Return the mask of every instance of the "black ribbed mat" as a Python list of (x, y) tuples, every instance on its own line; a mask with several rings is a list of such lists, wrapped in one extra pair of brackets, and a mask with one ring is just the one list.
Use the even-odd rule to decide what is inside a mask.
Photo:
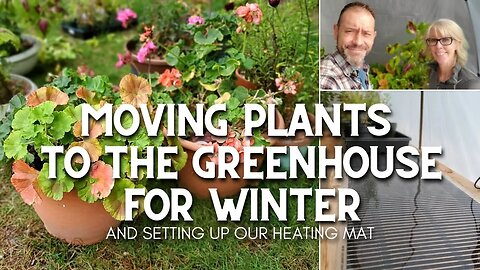
[(385, 180), (378, 180), (370, 176), (357, 180), (349, 180), (349, 187), (357, 190), (361, 198), (361, 204), (358, 212), (361, 222), (349, 222), (348, 227), (367, 227), (375, 227), (371, 239), (348, 239), (347, 269), (480, 269), (480, 204), (453, 185), (448, 179), (438, 180), (422, 180), (418, 178), (406, 180), (395, 177)]

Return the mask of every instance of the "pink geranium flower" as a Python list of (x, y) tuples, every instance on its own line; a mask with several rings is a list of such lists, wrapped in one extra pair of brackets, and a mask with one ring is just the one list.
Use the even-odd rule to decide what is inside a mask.
[(286, 82), (283, 81), (283, 78), (280, 77), (275, 79), (275, 83), (279, 91), (283, 91), (285, 94), (289, 94), (294, 95), (297, 93), (297, 87), (294, 81), (290, 80)]
[(172, 85), (178, 88), (182, 86), (181, 74), (177, 69), (173, 68), (172, 69), (168, 69), (163, 72), (160, 76), (158, 80), (160, 84), (166, 87), (172, 86)]
[(138, 62), (143, 63), (144, 63), (146, 58), (149, 54), (157, 51), (157, 47), (154, 45), (152, 41), (147, 41), (140, 49), (137, 55)]
[(130, 8), (126, 8), (124, 9), (120, 9), (117, 13), (117, 20), (121, 22), (123, 28), (127, 28), (128, 27), (128, 23), (137, 18), (137, 14), (132, 10)]
[(201, 16), (193, 15), (195, 16), (190, 16), (188, 19), (188, 24), (191, 25), (203, 25), (205, 22), (204, 18), (200, 17)]
[[(244, 159), (244, 147), (249, 147), (253, 145), (254, 143), (254, 138), (252, 137), (243, 137), (243, 135), (241, 135), (242, 139), (237, 138), (237, 133), (233, 131), (229, 131), (229, 132), (225, 141), (223, 142), (222, 146), (229, 146), (235, 148), (235, 149), (239, 154), (239, 158), (242, 163)], [(214, 148), (214, 152), (213, 156), (210, 157), (210, 161), (215, 162), (213, 163), (218, 164), (218, 149), (219, 145), (217, 141), (213, 143)], [(231, 162), (232, 158), (231, 156), (227, 156), (226, 158), (226, 162)]]
[(98, 199), (102, 199), (108, 197), (114, 185), (113, 170), (111, 166), (107, 164), (102, 161), (96, 161), (92, 166), (90, 174), (91, 178), (95, 179), (95, 183), (93, 183), (91, 187), (91, 191), (92, 195)]
[(248, 2), (245, 6), (241, 6), (237, 8), (236, 13), (239, 17), (244, 18), (247, 23), (252, 23), (252, 22), (257, 25), (259, 25), (261, 21), (263, 14), (260, 8), (257, 3), (249, 4)]
[(115, 65), (116, 68), (120, 68), (124, 65), (130, 63), (132, 59), (131, 58), (131, 54), (127, 51), (124, 55), (120, 54), (121, 53), (117, 54), (118, 60)]

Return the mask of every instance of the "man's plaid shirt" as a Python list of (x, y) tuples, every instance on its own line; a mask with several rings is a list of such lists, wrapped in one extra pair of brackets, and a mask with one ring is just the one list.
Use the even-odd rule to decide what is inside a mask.
[[(354, 71), (353, 66), (348, 63), (340, 53), (337, 50), (335, 53), (328, 55), (321, 60), (320, 65), (320, 89), (345, 90), (362, 90), (362, 85), (357, 75), (357, 71)], [(368, 89), (373, 89), (368, 78), (368, 74), (369, 66), (365, 63), (363, 67), (367, 74), (367, 81)]]

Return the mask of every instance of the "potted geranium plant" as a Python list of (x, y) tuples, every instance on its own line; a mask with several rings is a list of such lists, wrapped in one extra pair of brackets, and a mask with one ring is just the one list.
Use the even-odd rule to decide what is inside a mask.
[(31, 35), (22, 33), (15, 20), (15, 13), (11, 1), (8, 0), (0, 2), (0, 57), (5, 58), (6, 62), (11, 64), (11, 71), (12, 73), (24, 75), (31, 71), (35, 66), (38, 60), (38, 55), (41, 45), (37, 39)]
[(125, 54), (118, 54), (118, 61), (115, 66), (119, 68), (126, 64), (130, 64), (134, 72), (139, 73), (145, 73), (162, 72), (170, 66), (166, 63), (165, 58), (166, 48), (181, 40), (184, 44), (189, 43), (188, 36), (183, 30), (183, 26), (186, 22), (189, 10), (187, 4), (182, 1), (174, 0), (167, 0), (165, 1), (158, 1), (142, 12), (141, 17), (149, 19), (144, 19), (139, 28), (139, 35), (127, 42)]
[(413, 37), (404, 44), (397, 43), (388, 45), (386, 51), (391, 57), (386, 64), (374, 64), (371, 69), (370, 78), (374, 89), (423, 89), (427, 88), (429, 77), (429, 69), (428, 64), (431, 60), (431, 56), (428, 55), (425, 43), (425, 35), (429, 25), (424, 22), (415, 23), (410, 20), (406, 26), (406, 32)]
[[(71, 70), (66, 70), (51, 83), (30, 94), (27, 98), (18, 97), (14, 107), (0, 125), (1, 130), (0, 137), (0, 161), (7, 166), (12, 165), (11, 182), (26, 203), (32, 205), (44, 224), (49, 233), (70, 243), (79, 244), (91, 244), (104, 240), (109, 229), (118, 225), (124, 218), (125, 188), (141, 188), (146, 186), (146, 178), (144, 172), (137, 178), (130, 177), (130, 162), (127, 156), (122, 157), (120, 179), (113, 179), (112, 171), (113, 157), (105, 152), (105, 146), (121, 145), (126, 146), (137, 146), (140, 152), (148, 145), (159, 146), (168, 143), (161, 134), (156, 137), (148, 137), (144, 125), (132, 136), (126, 137), (114, 131), (113, 137), (105, 136), (104, 126), (101, 121), (89, 120), (90, 136), (81, 137), (81, 104), (87, 103), (98, 108), (107, 102), (114, 104), (128, 103), (137, 106), (140, 101), (148, 104), (151, 93), (151, 87), (145, 79), (132, 75), (125, 76), (120, 83), (118, 92), (109, 82), (106, 76), (91, 77), (78, 74)], [(64, 169), (64, 154), (58, 154), (56, 158), (56, 179), (49, 179), (49, 167), (51, 163), (49, 156), (41, 151), (42, 146), (64, 146), (65, 150), (79, 145), (87, 151), (91, 161), (89, 173), (81, 179), (73, 179)], [(80, 169), (84, 160), (80, 157), (74, 157), (71, 166), (76, 170)], [(125, 126), (132, 119), (124, 116), (121, 121)], [(180, 169), (184, 162), (175, 162), (176, 169)]]
[(75, 37), (86, 39), (102, 33), (116, 31), (125, 29), (137, 23), (137, 14), (129, 8), (120, 8), (120, 7), (117, 1), (107, 0), (98, 0), (94, 1), (86, 0), (80, 0), (78, 1), (70, 2), (67, 6), (69, 17), (66, 21), (62, 22), (62, 29), (67, 33)]
[[(242, 63), (249, 64), (239, 49), (235, 48), (232, 38), (238, 25), (238, 19), (230, 13), (212, 13), (205, 18), (197, 16), (189, 19), (186, 29), (192, 38), (193, 43), (188, 50), (181, 50), (180, 45), (169, 48), (166, 59), (174, 68), (168, 69), (158, 76), (156, 87), (160, 89), (151, 96), (155, 104), (183, 103), (188, 105), (193, 113), (195, 109), (195, 104), (204, 104), (207, 108), (215, 104), (226, 104), (226, 111), (217, 115), (216, 121), (228, 121), (228, 134), (221, 138), (208, 133), (201, 137), (194, 136), (192, 132), (181, 138), (180, 142), (188, 155), (188, 161), (184, 168), (179, 172), (179, 185), (186, 188), (198, 198), (209, 198), (209, 188), (216, 188), (220, 197), (226, 197), (235, 195), (245, 186), (256, 182), (243, 179), (243, 162), (241, 157), (244, 147), (273, 145), (275, 141), (266, 137), (264, 129), (258, 129), (253, 136), (249, 137), (244, 136), (245, 119), (245, 104), (253, 103), (260, 104), (266, 107), (272, 96), (261, 89), (251, 91), (243, 87), (234, 85), (234, 72)], [(191, 162), (194, 152), (202, 147), (213, 145), (215, 150), (219, 146), (232, 146), (237, 150), (240, 156), (240, 163), (236, 168), (240, 179), (234, 179), (229, 176), (225, 179), (216, 178), (212, 179), (205, 179), (194, 173)], [(200, 162), (200, 167), (205, 168), (207, 163), (217, 164), (219, 158), (215, 153), (208, 157), (203, 156)], [(276, 116), (276, 128), (284, 128), (283, 119), (277, 111)], [(262, 158), (258, 157), (256, 165), (260, 166)]]
[[(314, 26), (313, 16), (318, 7), (318, 1), (300, 0), (298, 1), (261, 1), (236, 8), (235, 12), (237, 16), (243, 19), (237, 30), (235, 41), (246, 57), (252, 60), (254, 64), (243, 66), (237, 70), (237, 84), (253, 89), (263, 89), (274, 97), (274, 101), (285, 119), (286, 126), (290, 126), (293, 113), (297, 104), (302, 104), (309, 112), (313, 111), (313, 105), (318, 99), (318, 81), (319, 77), (318, 66), (319, 53), (318, 32)], [(307, 137), (304, 132), (297, 132), (295, 136), (286, 137), (279, 141), (282, 146), (306, 146), (312, 143), (314, 137)], [(283, 169), (288, 169), (288, 155), (285, 155), (282, 164)], [(314, 128), (315, 123), (313, 114), (309, 113), (309, 124)], [(306, 152), (306, 148), (302, 147), (302, 151)]]
[(37, 89), (37, 85), (29, 79), (21, 75), (9, 73), (8, 68), (7, 70), (8, 64), (4, 59), (0, 59), (0, 119), (2, 119), (10, 108), (11, 104), (9, 102), (15, 94), (27, 95), (31, 92)]

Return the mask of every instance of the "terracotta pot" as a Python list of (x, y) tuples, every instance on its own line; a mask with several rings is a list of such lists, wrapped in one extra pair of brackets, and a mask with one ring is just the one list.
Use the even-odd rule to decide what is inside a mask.
[[(278, 140), (277, 146), (306, 146), (310, 145), (314, 138), (313, 136), (307, 137), (303, 131), (301, 132), (297, 132), (295, 136), (293, 137), (283, 137), (277, 138)], [(315, 117), (312, 113), (308, 113), (308, 117), (310, 122), (310, 126), (312, 127), (312, 131), (315, 132)]]
[[(222, 179), (217, 178), (213, 179), (205, 179), (197, 175), (193, 168), (192, 161), (194, 152), (203, 146), (200, 144), (179, 138), (182, 146), (187, 153), (188, 157), (185, 167), (178, 173), (178, 180), (179, 186), (183, 187), (189, 190), (195, 197), (203, 199), (210, 198), (209, 188), (217, 188), (217, 193), (221, 198), (234, 196), (239, 193), (241, 188), (250, 185), (258, 185), (258, 180), (247, 180), (243, 179), (243, 170), (244, 166), (242, 162), (237, 166), (236, 170), (240, 178), (236, 179), (232, 179), (227, 173), (228, 178)], [(276, 113), (276, 127), (279, 129), (284, 128), (285, 124), (281, 115), (277, 110)], [(206, 162), (210, 161), (209, 157), (204, 154), (200, 160), (200, 167), (204, 170), (206, 167)], [(257, 165), (256, 169), (259, 169), (263, 161), (264, 157), (263, 155), (257, 155)], [(278, 140), (271, 140), (269, 137), (270, 145), (275, 145)]]
[(39, 193), (43, 203), (33, 205), (36, 212), (44, 224), (45, 227), (51, 235), (68, 243), (78, 245), (88, 245), (97, 243), (105, 239), (111, 227), (115, 228), (119, 226), (120, 222), (112, 217), (104, 208), (102, 202), (89, 203), (85, 202), (78, 198), (76, 189), (66, 194), (65, 192), (62, 200), (56, 201), (47, 197), (43, 193)]
[(327, 130), (324, 130), (319, 142), (320, 146), (326, 146), (327, 158), (331, 159), (335, 157), (335, 152), (334, 147), (337, 146), (345, 146), (345, 139), (342, 137), (336, 137), (332, 136), (331, 132)]
[(167, 69), (172, 68), (164, 59), (157, 58), (149, 59), (148, 57), (144, 63), (139, 63), (137, 56), (134, 52), (136, 52), (136, 42), (132, 40), (127, 42), (126, 47), (127, 51), (129, 51), (132, 57), (132, 61), (130, 64), (134, 73), (152, 73), (157, 72), (161, 74)]
[(250, 90), (256, 90), (258, 87), (253, 83), (249, 81), (245, 78), (245, 76), (240, 73), (239, 69), (236, 69), (235, 72), (236, 79), (235, 82), (236, 86), (242, 86)]
[[(277, 138), (278, 141), (277, 146), (298, 146), (300, 151), (304, 157), (307, 153), (307, 148), (312, 142), (315, 137), (312, 136), (308, 137), (305, 134), (305, 132), (297, 132), (294, 137), (283, 137)], [(279, 155), (280, 163), (280, 169), (284, 171), (290, 171), (290, 152), (287, 148), (287, 154)], [(315, 132), (315, 116), (309, 112), (308, 114), (309, 121), (313, 132)]]

